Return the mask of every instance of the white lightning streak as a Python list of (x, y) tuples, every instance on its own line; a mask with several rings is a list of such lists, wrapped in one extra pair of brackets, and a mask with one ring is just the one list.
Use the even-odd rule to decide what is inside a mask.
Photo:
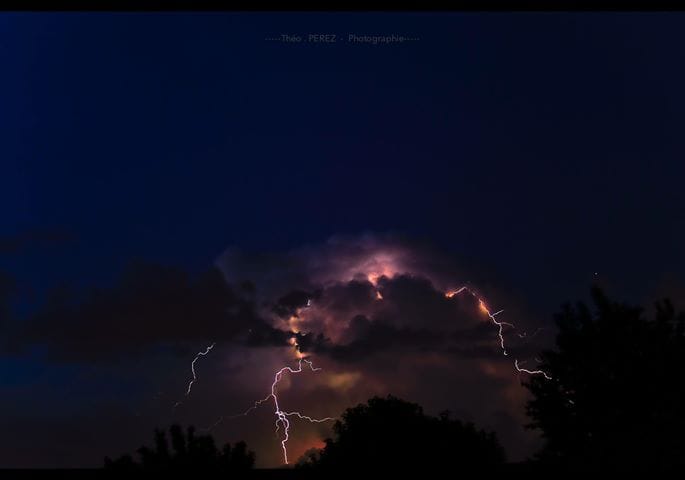
[(547, 380), (551, 380), (553, 378), (552, 377), (542, 370), (531, 370), (523, 368), (520, 367), (519, 364), (518, 360), (515, 360), (515, 367), (517, 371), (527, 373), (533, 375), (543, 375)]
[(315, 419), (297, 412), (285, 412), (280, 409), (278, 398), (276, 394), (276, 388), (281, 379), (283, 374), (287, 371), (291, 373), (298, 373), (302, 372), (302, 361), (306, 362), (311, 370), (314, 372), (321, 370), (320, 368), (315, 368), (312, 362), (306, 359), (301, 358), (298, 362), (297, 370), (287, 366), (281, 369), (275, 374), (271, 389), (271, 397), (273, 398), (275, 407), (275, 414), (277, 417), (276, 424), (278, 432), (279, 423), (283, 426), (284, 432), (284, 437), (281, 443), (284, 459), (284, 463), (288, 464), (287, 448), (286, 445), (289, 439), (289, 434), (290, 422), (287, 416), (296, 416), (301, 419), (305, 419), (309, 421), (319, 423), (334, 420), (331, 416), (321, 419)]
[(284, 436), (281, 442), (281, 446), (283, 453), (284, 463), (288, 465), (287, 443), (289, 439), (290, 421), (288, 417), (293, 416), (314, 423), (321, 423), (335, 420), (335, 417), (315, 418), (303, 414), (297, 411), (289, 412), (282, 411), (277, 394), (277, 386), (283, 377), (284, 373), (288, 372), (294, 374), (303, 372), (303, 367), (302, 363), (305, 362), (313, 373), (321, 370), (321, 368), (314, 367), (313, 363), (309, 360), (301, 358), (298, 361), (298, 367), (294, 368), (287, 366), (283, 367), (275, 373), (273, 382), (271, 388), (271, 393), (264, 398), (260, 400), (255, 401), (254, 404), (243, 413), (226, 417), (222, 416), (215, 423), (203, 430), (208, 431), (214, 428), (224, 420), (247, 415), (257, 408), (263, 403), (273, 399), (275, 409), (276, 421), (276, 434), (283, 426)]
[[(203, 430), (209, 431), (225, 420), (248, 415), (268, 400), (273, 400), (275, 409), (274, 414), (276, 415), (275, 430), (277, 434), (282, 427), (284, 433), (281, 442), (281, 446), (283, 453), (284, 463), (288, 465), (287, 443), (289, 439), (290, 427), (290, 417), (294, 417), (314, 423), (321, 423), (336, 420), (332, 417), (314, 418), (296, 411), (288, 412), (281, 410), (277, 393), (277, 386), (286, 372), (293, 374), (301, 373), (303, 368), (302, 362), (305, 362), (312, 372), (316, 372), (322, 369), (314, 367), (313, 363), (305, 358), (299, 348), (297, 339), (294, 335), (290, 340), (290, 344), (295, 348), (298, 359), (298, 365), (296, 369), (286, 365), (275, 373), (271, 388), (271, 393), (262, 399), (255, 401), (253, 405), (244, 412), (236, 415), (228, 416), (222, 416), (213, 424)], [(444, 297), (451, 298), (463, 292), (468, 293), (478, 301), (479, 307), (497, 327), (499, 342), (503, 355), (508, 356), (503, 332), (504, 326), (515, 328), (511, 323), (497, 320), (497, 316), (504, 311), (500, 310), (492, 314), (483, 299), (467, 286), (463, 286), (458, 289), (446, 292)], [(553, 378), (542, 370), (532, 370), (520, 367), (524, 362), (519, 363), (519, 359), (514, 359), (514, 367), (518, 372), (533, 375), (542, 375), (549, 380)], [(193, 383), (196, 379), (194, 365), (198, 358), (207, 354), (214, 347), (213, 343), (207, 350), (198, 353), (191, 365), (193, 377), (188, 386), (187, 395), (189, 394)], [(376, 298), (382, 301), (384, 296), (376, 289)], [(526, 332), (517, 335), (521, 338), (526, 338)], [(309, 298), (305, 307), (310, 307), (312, 302)], [(529, 338), (534, 336), (542, 329), (537, 329)]]
[[(505, 342), (503, 332), (504, 325), (514, 328), (516, 327), (512, 324), (507, 322), (501, 322), (494, 318), (504, 310), (500, 310), (494, 313), (490, 312), (483, 299), (478, 296), (475, 292), (466, 286), (463, 286), (456, 290), (449, 291), (444, 295), (448, 298), (451, 298), (460, 293), (465, 291), (475, 298), (479, 302), (479, 307), (491, 320), (498, 328), (498, 334), (500, 346), (504, 356), (509, 356), (505, 346)], [(521, 368), (517, 359), (515, 359), (514, 364), (515, 368), (518, 372), (527, 373), (531, 375), (543, 375), (546, 379), (551, 380), (551, 377), (545, 372), (541, 370), (532, 370)], [(521, 338), (525, 337), (525, 333), (522, 335), (518, 334)], [(532, 335), (534, 336), (540, 329), (539, 329)]]
[(212, 349), (215, 345), (215, 343), (213, 343), (207, 347), (205, 351), (198, 352), (198, 353), (195, 357), (191, 363), (191, 367), (192, 377), (193, 377), (190, 381), (188, 385), (187, 390), (185, 395), (187, 396), (190, 394), (192, 386), (197, 379), (195, 368), (195, 364), (198, 359), (202, 356), (206, 356)]

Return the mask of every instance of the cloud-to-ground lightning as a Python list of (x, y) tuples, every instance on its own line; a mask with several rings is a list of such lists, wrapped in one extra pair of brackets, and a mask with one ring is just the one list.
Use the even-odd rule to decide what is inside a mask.
[[(281, 409), (277, 392), (277, 387), (286, 372), (292, 374), (302, 373), (303, 369), (303, 362), (307, 365), (312, 372), (318, 372), (322, 368), (314, 367), (313, 362), (305, 358), (305, 355), (300, 351), (296, 335), (289, 338), (289, 343), (295, 350), (298, 361), (297, 368), (293, 368), (289, 366), (284, 366), (275, 373), (269, 394), (265, 397), (255, 401), (253, 405), (244, 412), (239, 414), (228, 416), (222, 416), (213, 424), (204, 430), (209, 431), (225, 420), (248, 415), (264, 403), (272, 400), (275, 408), (274, 412), (276, 416), (276, 433), (282, 426), (283, 432), (283, 437), (281, 441), (284, 463), (289, 464), (287, 448), (290, 432), (290, 422), (289, 417), (294, 417), (314, 423), (321, 423), (335, 420), (335, 417), (314, 418), (297, 411), (293, 411), (287, 412)], [(300, 308), (295, 315), (290, 317), (289, 324), (299, 315)], [(304, 308), (311, 307), (311, 299), (308, 299)], [(293, 328), (294, 333), (297, 333), (297, 329)]]
[(313, 373), (321, 370), (321, 368), (315, 367), (311, 361), (301, 357), (299, 357), (297, 369), (289, 366), (282, 367), (275, 373), (270, 393), (265, 398), (255, 401), (254, 404), (243, 413), (226, 417), (221, 417), (213, 424), (204, 430), (211, 430), (224, 420), (242, 416), (246, 416), (264, 403), (272, 400), (274, 405), (276, 418), (276, 433), (282, 426), (283, 432), (283, 437), (281, 441), (284, 463), (289, 464), (287, 448), (287, 443), (289, 439), (290, 429), (290, 422), (289, 417), (294, 417), (314, 423), (321, 423), (335, 420), (335, 417), (314, 418), (297, 411), (293, 411), (287, 412), (281, 409), (277, 393), (277, 387), (286, 372), (293, 374), (302, 373), (304, 361)]
[(300, 358), (298, 362), (298, 368), (294, 369), (288, 366), (282, 368), (275, 374), (271, 389), (270, 397), (274, 400), (275, 414), (277, 417), (276, 423), (277, 429), (281, 424), (285, 433), (281, 443), (284, 459), (284, 463), (288, 464), (287, 448), (286, 445), (289, 438), (290, 421), (288, 417), (295, 416), (313, 423), (320, 423), (335, 420), (333, 417), (327, 417), (320, 419), (316, 419), (296, 411), (288, 412), (281, 410), (276, 390), (277, 386), (285, 372), (296, 373), (302, 372), (302, 362), (305, 362), (314, 373), (322, 369), (314, 367), (312, 362), (306, 359)]
[[(274, 411), (276, 418), (276, 432), (282, 431), (281, 447), (285, 464), (289, 464), (287, 445), (290, 435), (290, 417), (294, 417), (314, 423), (319, 423), (336, 420), (334, 417), (314, 418), (297, 411), (284, 411), (280, 404), (277, 392), (278, 385), (285, 374), (297, 374), (303, 372), (303, 362), (313, 372), (319, 371), (300, 349), (297, 340), (297, 336), (293, 335), (289, 340), (289, 344), (294, 348), (298, 360), (297, 367), (284, 366), (275, 372), (269, 395), (257, 401), (243, 413), (229, 416), (223, 416), (205, 430), (211, 430), (224, 420), (248, 415), (266, 402), (273, 401)], [(497, 319), (503, 310), (492, 313), (484, 299), (468, 286), (463, 286), (457, 289), (445, 291), (444, 296), (449, 299), (461, 294), (470, 295), (477, 301), (479, 310), (487, 316), (497, 328), (498, 342), (504, 356), (508, 356), (504, 334), (504, 327), (516, 328), (513, 324)], [(525, 362), (514, 359), (514, 367), (517, 372), (532, 375), (540, 375), (549, 380), (553, 378), (541, 369), (529, 369), (522, 366)], [(189, 384), (186, 395), (190, 393), (192, 385), (196, 378), (194, 367), (195, 361), (202, 355), (206, 355), (214, 345), (213, 343), (207, 350), (198, 354), (191, 365), (193, 378)], [(376, 287), (381, 276), (392, 276), (392, 272), (384, 271), (382, 275), (373, 273), (367, 275), (368, 280)], [(288, 321), (292, 333), (297, 334), (299, 331), (296, 325), (300, 313), (299, 309)], [(384, 297), (377, 287), (374, 295), (378, 301), (383, 301)], [(312, 306), (312, 300), (308, 299), (305, 308)], [(526, 332), (517, 334), (521, 338), (526, 338)], [(537, 329), (529, 338), (535, 336), (541, 329)]]

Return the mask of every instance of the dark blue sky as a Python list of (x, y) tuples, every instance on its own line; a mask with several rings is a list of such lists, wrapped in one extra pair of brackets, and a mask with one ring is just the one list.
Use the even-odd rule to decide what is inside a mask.
[[(682, 173), (684, 92), (683, 15), (650, 14), (299, 14), (53, 14), (3, 14), (0, 54), (4, 74), (0, 76), (3, 234), (15, 235), (30, 229), (60, 229), (74, 235), (70, 247), (24, 257), (13, 266), (25, 277), (51, 281), (107, 278), (129, 257), (143, 257), (202, 269), (230, 244), (255, 249), (281, 249), (321, 240), (333, 234), (392, 230), (430, 239), (461, 254), (492, 265), (509, 280), (528, 289), (548, 288), (546, 277), (575, 289), (589, 282), (594, 271), (643, 283), (669, 270), (683, 271)], [(412, 44), (384, 46), (352, 45), (288, 45), (264, 41), (265, 37), (286, 33), (397, 33), (421, 38)], [(554, 304), (580, 291), (552, 291)]]
[[(483, 269), (483, 277), (549, 314), (563, 301), (584, 296), (593, 280), (600, 278), (624, 299), (644, 302), (663, 289), (683, 284), (685, 101), (685, 20), (683, 14), (577, 13), (518, 14), (431, 13), (355, 14), (271, 13), (41, 14), (4, 13), (0, 19), (0, 239), (27, 247), (0, 249), (0, 268), (18, 280), (22, 297), (39, 303), (43, 291), (60, 283), (88, 286), (112, 283), (127, 262), (136, 257), (197, 271), (205, 269), (230, 245), (257, 251), (279, 251), (323, 241), (336, 233), (393, 232), (427, 240)], [(264, 40), (284, 33), (337, 33), (336, 45), (288, 44)], [(405, 35), (419, 40), (397, 45), (358, 45), (346, 43), (348, 33)], [(4, 383), (44, 373), (44, 365), (26, 362), (3, 369)]]
[[(654, 14), (204, 14), (3, 14), (0, 53), (4, 74), (0, 77), (3, 234), (14, 235), (29, 229), (62, 229), (75, 236), (70, 248), (21, 259), (21, 276), (52, 280), (107, 277), (132, 255), (201, 269), (230, 244), (257, 249), (283, 249), (346, 232), (395, 230), (429, 238), (462, 254), (493, 265), (513, 282), (534, 290), (549, 277), (577, 289), (597, 270), (613, 277), (653, 278), (668, 269), (682, 272), (682, 114), (684, 105), (683, 16)], [(275, 33), (398, 33), (420, 37), (418, 42), (401, 45), (286, 45), (262, 40)]]

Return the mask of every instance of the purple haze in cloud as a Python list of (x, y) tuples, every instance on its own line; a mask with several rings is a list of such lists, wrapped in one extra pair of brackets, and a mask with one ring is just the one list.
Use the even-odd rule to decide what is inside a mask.
[[(427, 245), (390, 235), (335, 236), (325, 243), (282, 252), (246, 253), (230, 248), (216, 260), (217, 269), (194, 276), (177, 269), (151, 264), (133, 264), (112, 286), (82, 295), (56, 292), (35, 316), (22, 323), (17, 334), (25, 348), (38, 348), (52, 359), (53, 369), (33, 382), (9, 388), (2, 402), (9, 417), (0, 425), (17, 432), (11, 457), (0, 458), (6, 466), (32, 466), (32, 459), (45, 458), (44, 466), (74, 466), (79, 458), (93, 459), (83, 466), (98, 466), (102, 456), (134, 451), (141, 443), (149, 442), (153, 428), (174, 422), (209, 427), (219, 442), (245, 440), (257, 453), (259, 466), (278, 466), (282, 461), (279, 434), (274, 432), (273, 404), (267, 402), (246, 416), (230, 419), (269, 394), (274, 373), (284, 366), (296, 367), (298, 357), (305, 356), (323, 370), (284, 376), (278, 387), (281, 409), (316, 417), (334, 416), (374, 395), (393, 394), (421, 404), (432, 414), (449, 408), (457, 417), (497, 431), (511, 458), (518, 459), (532, 452), (537, 438), (523, 428), (525, 392), (519, 382), (525, 378), (513, 368), (514, 357), (531, 364), (543, 335), (522, 339), (516, 333), (537, 328), (518, 301), (495, 284), (470, 286), (495, 309), (505, 308), (500, 318), (520, 328), (504, 330), (510, 356), (502, 356), (496, 329), (471, 295), (446, 298), (445, 292), (468, 282), (470, 274), (453, 258)], [(331, 434), (331, 424), (311, 424), (291, 417), (289, 456), (293, 461)], [(71, 454), (58, 458), (48, 452), (52, 442), (69, 444)], [(190, 395), (185, 395), (192, 376), (191, 361), (213, 343), (215, 348), (194, 363), (196, 377)], [(68, 380), (50, 380), (61, 374), (68, 379), (69, 389), (57, 388)], [(35, 414), (26, 416), (28, 402)]]
[[(427, 246), (389, 236), (335, 236), (322, 245), (311, 245), (282, 253), (258, 254), (229, 249), (216, 262), (230, 285), (248, 281), (255, 286), (254, 294), (260, 317), (268, 320), (272, 328), (286, 333), (281, 337), (254, 339), (252, 344), (274, 347), (280, 343), (285, 347), (273, 368), (295, 362), (298, 354), (284, 342), (295, 334), (301, 351), (324, 369), (306, 384), (287, 392), (298, 397), (297, 408), (305, 413), (315, 409), (320, 415), (338, 415), (343, 408), (365, 400), (371, 394), (398, 394), (421, 402), (431, 411), (450, 409), (485, 426), (498, 430), (514, 459), (528, 452), (535, 439), (523, 431), (523, 405), (525, 394), (511, 357), (504, 357), (499, 347), (496, 328), (479, 309), (478, 302), (470, 295), (445, 298), (445, 292), (466, 283), (466, 279), (451, 259)], [(505, 330), (508, 345), (522, 359), (531, 363), (536, 348), (511, 331)], [(514, 314), (505, 319), (523, 328), (516, 332), (530, 330), (530, 320), (515, 318), (516, 308), (511, 308)], [(297, 445), (298, 428), (311, 429), (307, 426), (294, 425), (293, 444)], [(302, 451), (307, 445), (303, 442), (295, 450)]]

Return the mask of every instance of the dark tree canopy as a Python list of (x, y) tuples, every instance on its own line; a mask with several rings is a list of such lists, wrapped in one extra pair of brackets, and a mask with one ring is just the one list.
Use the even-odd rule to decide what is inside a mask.
[(656, 468), (667, 469), (685, 465), (685, 457), (682, 452), (685, 421), (685, 315), (676, 313), (670, 301), (665, 300), (656, 304), (656, 318), (646, 320), (642, 309), (610, 301), (597, 287), (592, 290), (595, 312), (580, 302), (575, 308), (567, 304), (556, 317), (558, 327), (557, 350), (543, 353), (541, 367), (554, 378), (549, 381), (539, 377), (532, 378), (527, 386), (534, 396), (527, 404), (527, 411), (532, 421), (529, 427), (541, 430), (546, 443), (540, 455), (541, 460), (583, 469), (597, 468), (626, 469)]
[(193, 427), (189, 427), (185, 434), (180, 426), (174, 425), (170, 428), (171, 450), (164, 430), (156, 430), (154, 447), (143, 446), (137, 450), (140, 457), (140, 462), (136, 462), (131, 455), (125, 455), (113, 461), (109, 457), (105, 458), (105, 467), (109, 469), (124, 470), (170, 470), (179, 471), (216, 470), (224, 472), (236, 472), (245, 471), (254, 467), (255, 455), (252, 451), (248, 451), (245, 442), (239, 442), (232, 446), (226, 443), (220, 452), (216, 446), (213, 438), (209, 435), (196, 436)]
[(419, 405), (390, 396), (385, 398), (374, 397), (366, 403), (347, 409), (334, 426), (335, 439), (326, 439), (326, 446), (320, 451), (310, 453), (300, 461), (299, 467), (331, 469), (361, 469), (376, 468), (385, 470), (406, 468), (413, 469), (436, 469), (473, 466), (484, 467), (500, 466), (504, 461), (504, 452), (494, 434), (478, 430), (470, 423), (463, 423), (450, 417), (447, 411), (436, 417), (425, 415)]

